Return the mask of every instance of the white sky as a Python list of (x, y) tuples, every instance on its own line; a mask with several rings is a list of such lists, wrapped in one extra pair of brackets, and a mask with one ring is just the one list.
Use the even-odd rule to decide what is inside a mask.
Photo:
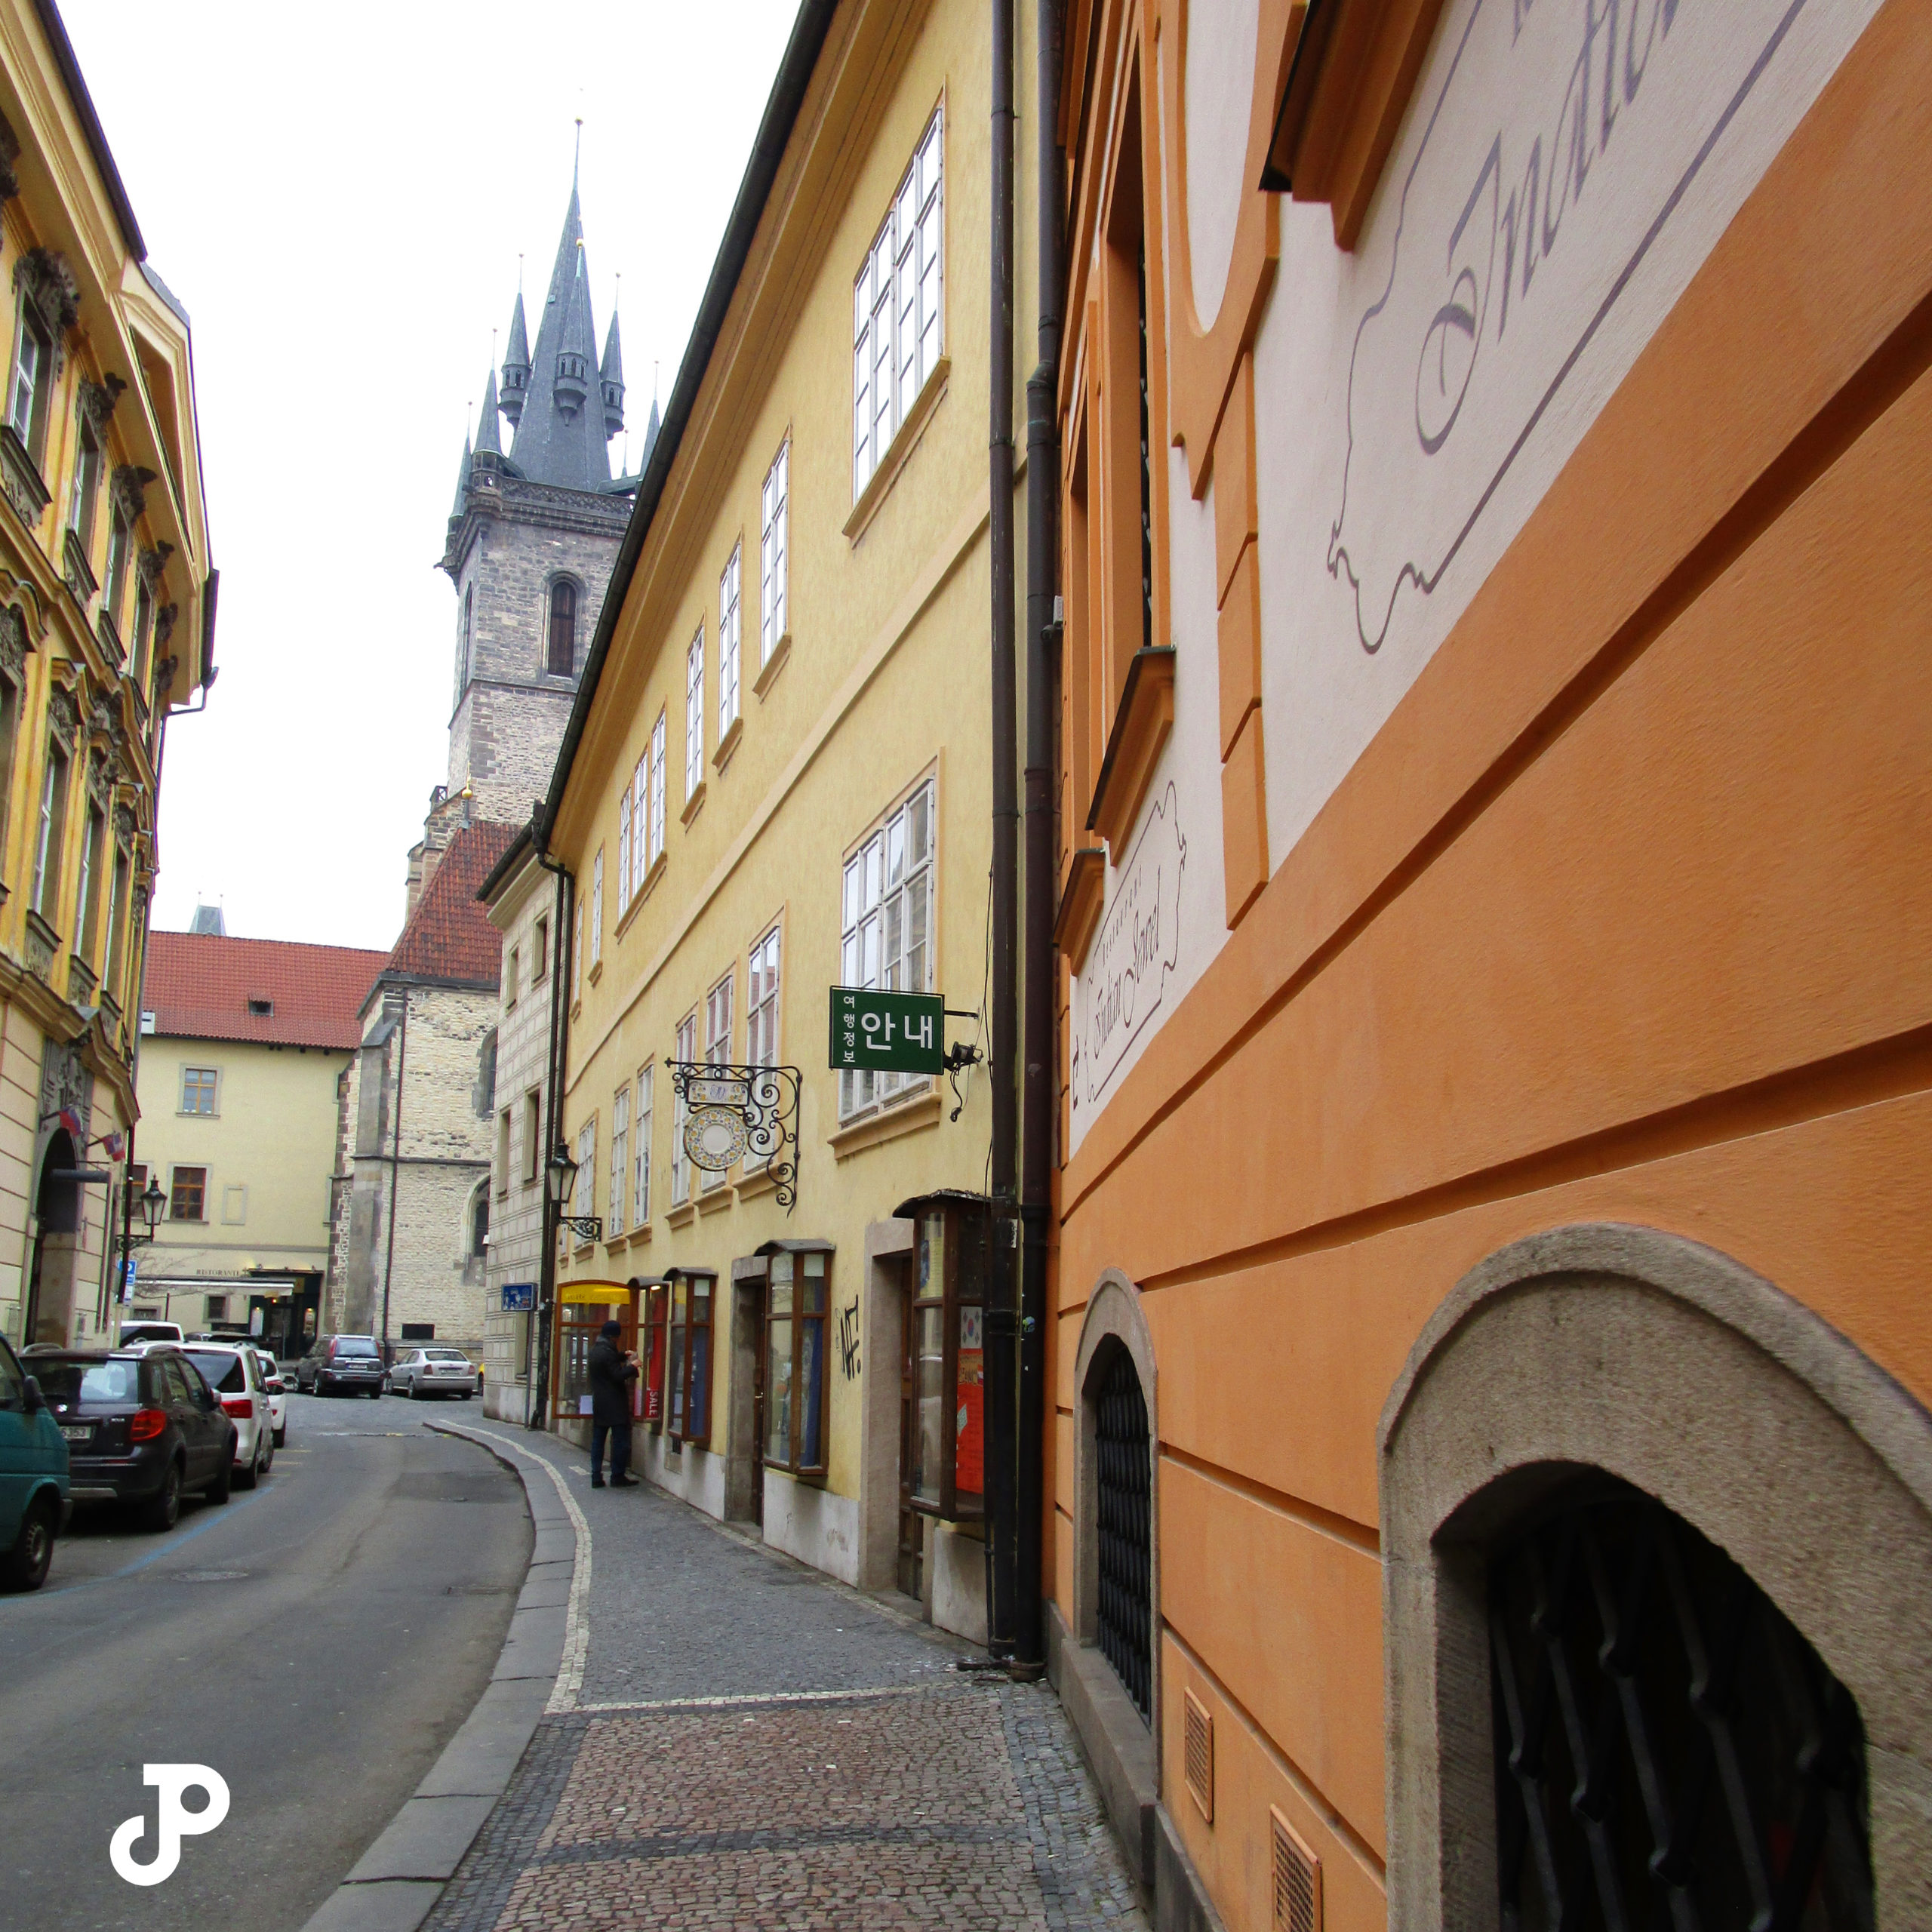
[(466, 426), (509, 318), (521, 251), (532, 337), (568, 198), (575, 117), (583, 117), (581, 192), (600, 349), (619, 274), (631, 463), (635, 467), (659, 361), (659, 394), (667, 396), (792, 19), (792, 0), (729, 0), (723, 6), (591, 0), (513, 8), (478, 0), (333, 0), (327, 5), (63, 0), (63, 13), (157, 272), (190, 313), (214, 562), (221, 569), (215, 689), (206, 713), (171, 725), (162, 792), (155, 926), (185, 928), (197, 900), (223, 903), (230, 934), (386, 948), (401, 927), (407, 854), (446, 767), (456, 606), (440, 557)]

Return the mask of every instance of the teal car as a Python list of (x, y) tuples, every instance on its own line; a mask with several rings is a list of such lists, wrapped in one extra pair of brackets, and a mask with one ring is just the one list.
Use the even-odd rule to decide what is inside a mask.
[(56, 1536), (65, 1528), (71, 1512), (68, 1447), (62, 1432), (34, 1382), (5, 1339), (0, 1336), (0, 1589), (31, 1590), (38, 1588), (49, 1572)]

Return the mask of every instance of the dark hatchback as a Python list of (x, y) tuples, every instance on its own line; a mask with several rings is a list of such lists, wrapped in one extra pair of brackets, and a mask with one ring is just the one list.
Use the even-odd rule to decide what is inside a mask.
[(33, 1352), (29, 1364), (69, 1447), (72, 1497), (75, 1504), (112, 1501), (137, 1505), (145, 1527), (161, 1531), (174, 1527), (183, 1494), (199, 1491), (211, 1504), (228, 1501), (237, 1432), (217, 1395), (185, 1355), (165, 1346), (135, 1353)]
[(296, 1388), (321, 1396), (340, 1392), (381, 1395), (386, 1371), (379, 1346), (373, 1337), (334, 1334), (320, 1337), (313, 1348), (297, 1364)]

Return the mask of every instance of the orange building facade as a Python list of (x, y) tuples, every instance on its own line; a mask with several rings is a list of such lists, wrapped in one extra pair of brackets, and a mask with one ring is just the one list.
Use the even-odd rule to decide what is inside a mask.
[(1048, 1450), (1053, 1669), (1164, 1925), (1355, 1928), (1614, 1923), (1932, 1924), (1932, 35), (1909, 0), (1072, 0), (1063, 49), (1068, 268), (1061, 383), (1060, 1140)]

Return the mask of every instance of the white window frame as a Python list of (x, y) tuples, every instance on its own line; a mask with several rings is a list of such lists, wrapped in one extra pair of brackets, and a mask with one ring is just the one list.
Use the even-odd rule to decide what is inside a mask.
[(627, 1225), (625, 1217), (628, 1175), (629, 1115), (630, 1098), (628, 1084), (614, 1094), (612, 1131), (611, 1137), (611, 1171), (609, 1197), (609, 1227), (611, 1232), (623, 1232)]
[(686, 734), (685, 795), (688, 801), (694, 797), (704, 781), (705, 731), (703, 694), (705, 645), (702, 623), (688, 650), (686, 670)]
[(789, 527), (789, 439), (788, 436), (780, 448), (764, 482), (761, 495), (761, 668), (768, 663), (787, 631), (787, 555)]
[[(929, 774), (897, 801), (846, 855), (841, 872), (841, 985), (927, 992), (933, 991), (936, 971), (937, 777)], [(839, 1102), (841, 1119), (848, 1118), (907, 1091), (928, 1084), (925, 1076), (845, 1070), (840, 1074)], [(922, 819), (924, 845), (918, 844)]]
[(632, 1159), (632, 1225), (641, 1226), (648, 1223), (651, 1211), (652, 1136), (654, 1115), (654, 1063), (645, 1066), (638, 1074), (633, 1127), (634, 1145)]
[(57, 915), (61, 854), (58, 848), (64, 842), (67, 789), (71, 777), (71, 761), (63, 747), (50, 741), (45, 760), (35, 845), (35, 857), (31, 903), (33, 909), (51, 924)]
[[(18, 306), (13, 361), (8, 387), (7, 421), (38, 465), (42, 452), (36, 446), (36, 432), (49, 414), (42, 391), (51, 382), (54, 349), (46, 330), (29, 315), (28, 299), (23, 295)], [(28, 345), (32, 348), (32, 368), (28, 367)]]
[[(704, 1062), (708, 1066), (721, 1066), (731, 1063), (735, 1016), (735, 961), (725, 974), (706, 991), (703, 1007), (705, 1025)], [(724, 1185), (729, 1170), (703, 1169), (701, 1189), (706, 1190)]]
[(626, 783), (619, 801), (617, 898), (619, 915), (621, 918), (629, 903), (632, 890), (632, 808), (631, 787)]
[(590, 964), (594, 968), (601, 961), (603, 927), (604, 848), (600, 845), (594, 856), (592, 863), (589, 934)]
[(665, 849), (666, 826), (667, 715), (661, 709), (653, 729), (650, 749), (649, 802), (648, 832), (649, 863), (654, 866)]
[(779, 1065), (780, 1004), (782, 989), (782, 943), (780, 924), (775, 923), (752, 945), (748, 958), (746, 1017), (747, 1036), (746, 1064), (761, 1066)]
[(574, 1005), (580, 1001), (583, 981), (584, 908), (580, 897), (576, 903), (574, 921), (572, 969), (572, 1001)]
[[(689, 1200), (691, 1168), (684, 1148), (684, 1131), (688, 1107), (684, 1096), (678, 1093), (675, 1098), (671, 1174), (672, 1204), (674, 1208), (685, 1204)], [(696, 1062), (697, 1016), (695, 1008), (677, 1024), (675, 1038), (674, 1058), (685, 1063)]]
[(943, 104), (934, 109), (854, 284), (854, 496), (856, 501), (876, 470), (943, 353)]
[(735, 546), (720, 580), (720, 608), (719, 743), (737, 721), (740, 714), (742, 613), (741, 609), (742, 540)]
[(577, 1138), (577, 1158), (578, 1164), (575, 1177), (571, 1214), (574, 1217), (586, 1218), (595, 1215), (598, 1121), (595, 1113), (580, 1125)]

